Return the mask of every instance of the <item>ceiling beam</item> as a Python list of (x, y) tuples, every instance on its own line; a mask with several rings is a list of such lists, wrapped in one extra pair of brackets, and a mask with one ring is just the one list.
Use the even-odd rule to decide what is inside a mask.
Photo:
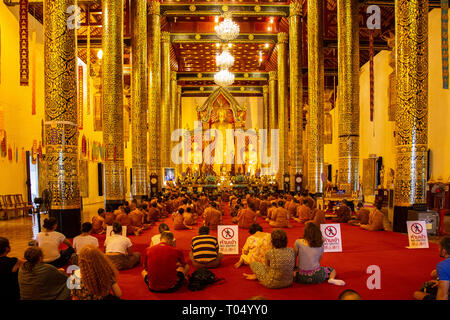
[[(170, 35), (172, 43), (216, 43), (222, 41), (216, 34), (210, 33), (171, 33)], [(229, 42), (236, 43), (277, 43), (277, 34), (239, 34), (237, 38)]]
[(285, 17), (289, 15), (289, 4), (264, 4), (259, 5), (247, 4), (235, 4), (229, 3), (225, 5), (215, 4), (161, 4), (160, 9), (162, 15), (171, 16), (221, 16), (225, 12), (230, 12), (234, 16), (262, 16)]

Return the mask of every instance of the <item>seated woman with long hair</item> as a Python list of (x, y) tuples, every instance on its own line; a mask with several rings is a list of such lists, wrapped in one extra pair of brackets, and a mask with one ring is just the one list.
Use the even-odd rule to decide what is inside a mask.
[(345, 282), (341, 280), (335, 279), (336, 275), (336, 271), (331, 267), (323, 267), (319, 265), (324, 251), (323, 238), (320, 228), (312, 222), (308, 222), (305, 227), (303, 239), (297, 239), (294, 245), (294, 249), (296, 257), (298, 256), (298, 271), (293, 279), (298, 283), (307, 284), (312, 284), (321, 283), (327, 280), (329, 283), (337, 285), (345, 285)]
[(52, 265), (43, 262), (44, 255), (42, 249), (38, 247), (30, 247), (24, 252), (24, 257), (26, 261), (23, 266), (19, 269), (18, 278), (21, 300), (67, 300), (70, 296), (70, 292), (67, 285), (68, 276), (63, 269), (58, 269)]
[(248, 265), (253, 262), (258, 262), (265, 263), (265, 256), (268, 250), (272, 249), (271, 234), (263, 231), (262, 227), (259, 224), (255, 223), (251, 225), (249, 231), (250, 235), (247, 239), (242, 249), (242, 254), (239, 261), (233, 267), (238, 268), (243, 264)]
[(117, 268), (119, 270), (124, 270), (133, 268), (140, 263), (140, 252), (133, 252), (131, 239), (121, 235), (122, 231), (122, 226), (117, 222), (113, 222), (113, 235), (109, 236), (105, 241), (105, 251), (107, 256)]
[(78, 254), (80, 269), (75, 271), (75, 277), (77, 277), (79, 281), (79, 287), (74, 287), (71, 291), (72, 298), (75, 300), (103, 300), (113, 297), (120, 298), (121, 294), (121, 290), (116, 281), (118, 274), (118, 270), (114, 265), (98, 248), (93, 245), (85, 245)]
[(295, 254), (293, 249), (287, 247), (287, 235), (285, 231), (281, 229), (277, 229), (271, 232), (271, 241), (274, 248), (267, 252), (265, 258), (265, 263), (255, 262), (250, 263), (250, 267), (254, 274), (244, 274), (244, 277), (249, 280), (258, 280), (264, 286), (268, 288), (284, 288), (292, 285), (293, 279), (293, 272), (295, 264)]

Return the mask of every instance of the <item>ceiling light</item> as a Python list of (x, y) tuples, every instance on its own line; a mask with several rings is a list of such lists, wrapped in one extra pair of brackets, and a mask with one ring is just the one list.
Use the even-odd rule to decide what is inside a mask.
[(222, 53), (216, 56), (216, 66), (220, 68), (221, 69), (228, 69), (232, 67), (234, 63), (235, 60), (233, 56), (227, 51), (223, 51)]
[(100, 49), (97, 54), (98, 59), (100, 59), (101, 60), (103, 56), (103, 52), (102, 49)]
[(265, 48), (269, 48), (269, 44), (267, 42), (265, 45)]
[(229, 86), (234, 83), (234, 74), (225, 69), (223, 70), (221, 70), (214, 75), (214, 80), (216, 84), (222, 87), (227, 86)]
[(234, 39), (239, 35), (240, 29), (238, 25), (234, 22), (232, 21), (230, 13), (226, 13), (225, 15), (224, 13), (224, 19), (220, 24), (215, 27), (215, 30), (217, 34), (222, 40), (229, 41)]

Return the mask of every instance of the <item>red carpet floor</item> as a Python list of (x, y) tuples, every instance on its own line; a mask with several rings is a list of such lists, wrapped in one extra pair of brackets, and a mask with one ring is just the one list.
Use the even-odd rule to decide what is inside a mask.
[[(235, 270), (233, 264), (238, 261), (239, 255), (229, 255), (225, 256), (220, 267), (212, 270), (218, 278), (225, 278), (226, 282), (210, 286), (201, 291), (192, 292), (185, 286), (175, 293), (153, 293), (149, 291), (141, 277), (142, 265), (133, 269), (120, 272), (118, 281), (123, 293), (122, 299), (141, 300), (245, 300), (253, 296), (261, 295), (271, 300), (335, 300), (343, 289), (354, 289), (366, 300), (406, 300), (413, 299), (413, 292), (421, 287), (422, 283), (429, 280), (429, 274), (441, 259), (438, 253), (438, 245), (430, 243), (430, 249), (407, 249), (408, 239), (406, 235), (392, 232), (369, 232), (356, 227), (341, 223), (341, 228), (343, 244), (343, 253), (325, 253), (321, 263), (325, 266), (331, 266), (336, 269), (338, 278), (347, 282), (344, 287), (335, 286), (327, 283), (312, 285), (302, 285), (294, 283), (292, 287), (281, 289), (267, 289), (255, 281), (246, 280), (241, 274), (251, 272), (247, 265)], [(191, 238), (198, 233), (199, 226), (195, 226), (193, 230), (173, 231), (177, 242), (177, 247), (184, 251), (186, 261), (191, 264), (188, 257)], [(152, 236), (158, 233), (158, 227), (154, 226), (141, 235), (130, 237), (134, 245), (134, 250), (142, 253), (149, 244)], [(381, 289), (368, 290), (366, 282), (370, 275), (366, 270), (369, 265), (378, 265), (381, 270)], [(288, 246), (293, 247), (295, 240), (303, 235), (304, 225), (293, 222), (293, 228), (286, 229), (288, 236)], [(239, 229), (239, 243), (241, 249), (248, 235), (248, 230)], [(258, 221), (266, 232), (274, 230), (263, 220), (258, 217)], [(231, 218), (227, 214), (224, 218), (224, 224), (231, 224)], [(102, 250), (105, 236), (98, 236)], [(169, 217), (165, 222), (171, 227), (172, 222)], [(216, 236), (218, 231), (210, 233)], [(191, 266), (190, 273), (195, 269)]]

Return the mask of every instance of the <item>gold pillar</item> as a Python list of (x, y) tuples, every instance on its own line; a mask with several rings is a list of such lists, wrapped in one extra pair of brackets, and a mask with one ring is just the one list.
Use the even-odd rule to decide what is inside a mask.
[(170, 147), (171, 143), (170, 134), (170, 116), (171, 102), (170, 83), (171, 79), (170, 60), (170, 32), (162, 32), (161, 39), (162, 44), (161, 83), (161, 143), (160, 147), (161, 153), (161, 167), (171, 167), (170, 152)]
[(124, 143), (123, 139), (124, 135), (123, 116), (123, 5), (123, 0), (102, 0), (103, 24), (102, 42), (103, 58), (102, 64), (103, 70), (102, 86), (103, 90), (103, 143), (106, 149), (105, 170), (105, 174), (104, 178), (105, 184), (105, 206), (117, 207), (124, 200), (126, 187), (124, 181)]
[(310, 193), (323, 194), (323, 183), (321, 177), (323, 172), (324, 152), (323, 140), (324, 118), (324, 64), (323, 41), (323, 12), (324, 0), (308, 0), (308, 18), (307, 22), (308, 44), (308, 95), (309, 105), (308, 148), (308, 189)]
[[(181, 86), (176, 85), (176, 102), (177, 100), (176, 109), (177, 117), (176, 128), (178, 129), (182, 129), (183, 125), (182, 124), (182, 110), (181, 95), (182, 91)], [(176, 166), (176, 176), (181, 176), (181, 175), (183, 171), (182, 163)]]
[(344, 189), (348, 192), (356, 192), (359, 188), (359, 68), (359, 4), (358, 0), (338, 0), (337, 4), (338, 22), (338, 81), (339, 85), (338, 100), (339, 126), (338, 130), (339, 152), (339, 181), (340, 189)]
[(396, 28), (396, 49), (397, 57), (396, 68), (398, 93), (397, 97), (396, 124), (396, 164), (394, 190), (394, 205), (407, 207), (413, 204), (426, 204), (427, 161), (428, 99), (428, 0), (395, 0)]
[(50, 215), (58, 219), (58, 230), (62, 232), (69, 238), (79, 234), (81, 224), (80, 207), (81, 203), (80, 198), (78, 175), (78, 137), (77, 114), (77, 67), (76, 44), (76, 30), (67, 28), (66, 21), (66, 10), (68, 6), (76, 4), (74, 0), (45, 0), (44, 5), (44, 16), (43, 20), (44, 32), (44, 43), (45, 129), (47, 173), (47, 188), (52, 194), (50, 209)]
[(160, 57), (161, 49), (160, 41), (161, 37), (160, 12), (160, 5), (159, 1), (149, 1), (148, 5), (148, 88), (149, 99), (148, 106), (148, 131), (149, 135), (148, 140), (149, 164), (149, 174), (158, 179), (158, 187), (160, 187), (162, 174), (161, 170), (160, 153), (160, 139), (161, 121), (160, 117), (161, 113), (161, 76), (160, 72), (161, 68), (161, 61)]
[(303, 150), (302, 146), (303, 124), (303, 92), (302, 59), (302, 23), (301, 19), (302, 13), (302, 2), (298, 0), (296, 1), (291, 1), (290, 6), (289, 29), (289, 50), (290, 72), (290, 105), (291, 127), (291, 143), (289, 144), (290, 154), (290, 171), (291, 191), (295, 191), (295, 178), (297, 174), (303, 174)]
[(289, 172), (288, 169), (289, 156), (288, 141), (288, 115), (287, 92), (287, 70), (286, 63), (287, 59), (286, 50), (288, 39), (288, 35), (284, 32), (280, 32), (278, 35), (278, 118), (279, 140), (279, 169), (277, 177), (279, 185), (279, 189), (284, 190), (284, 174)]
[(131, 7), (132, 13), (132, 28), (133, 32), (132, 39), (132, 64), (131, 87), (131, 107), (132, 129), (132, 195), (136, 198), (141, 198), (147, 195), (147, 120), (145, 116), (147, 113), (147, 20), (147, 0), (134, 0)]
[[(271, 147), (272, 143), (271, 138), (271, 130), (278, 129), (278, 125), (277, 102), (277, 71), (269, 71), (269, 99), (268, 122), (269, 129), (268, 133), (269, 149), (270, 154), (272, 149)], [(277, 172), (271, 172), (274, 176)]]
[(267, 85), (263, 86), (263, 129), (268, 129), (268, 121), (269, 107), (268, 103), (269, 99), (269, 90)]
[[(178, 129), (178, 104), (177, 97), (178, 99), (177, 84), (177, 73), (174, 71), (172, 71), (171, 74), (170, 92), (171, 96), (170, 113), (170, 131), (169, 136), (171, 135), (174, 130)], [(176, 142), (171, 142), (171, 146), (175, 146)]]

